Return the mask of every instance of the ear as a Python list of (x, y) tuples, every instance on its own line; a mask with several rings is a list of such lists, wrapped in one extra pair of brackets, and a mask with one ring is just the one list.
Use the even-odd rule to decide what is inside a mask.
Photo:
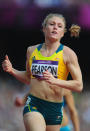
[(43, 27), (42, 31), (45, 36), (45, 27)]
[(45, 28), (44, 26), (42, 30), (43, 32), (44, 34), (45, 32)]

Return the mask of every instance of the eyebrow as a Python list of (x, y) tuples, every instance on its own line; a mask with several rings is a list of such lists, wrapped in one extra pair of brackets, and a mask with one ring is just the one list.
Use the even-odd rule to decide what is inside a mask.
[[(50, 22), (55, 23), (57, 22), (54, 21), (50, 21), (47, 23), (52, 23)], [(59, 22), (58, 24), (60, 25), (64, 25), (63, 24)]]

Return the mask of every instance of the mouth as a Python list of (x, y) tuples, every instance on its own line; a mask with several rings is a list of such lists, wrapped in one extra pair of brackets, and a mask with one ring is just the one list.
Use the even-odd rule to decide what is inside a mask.
[(53, 34), (59, 34), (55, 31), (50, 32)]

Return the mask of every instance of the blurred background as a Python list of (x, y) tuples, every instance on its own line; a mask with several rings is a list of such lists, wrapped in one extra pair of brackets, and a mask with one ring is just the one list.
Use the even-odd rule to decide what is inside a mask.
[(67, 29), (69, 29), (72, 24), (77, 24), (81, 26), (81, 30), (80, 37), (78, 38), (71, 38), (69, 32), (67, 32), (61, 42), (73, 49), (76, 53), (77, 54), (80, 65), (82, 72), (84, 85), (84, 89), (82, 93), (74, 93), (76, 105), (77, 108), (79, 113), (81, 127), (81, 131), (89, 131), (90, 129), (90, 86), (89, 88), (90, 82), (90, 67), (89, 69), (90, 63), (89, 51), (90, 37), (90, 0), (0, 0), (0, 131), (24, 131), (23, 119), (22, 114), (23, 108), (24, 107), (20, 108), (15, 107), (14, 103), (16, 96), (20, 96), (21, 98), (27, 91), (28, 93), (28, 86), (24, 85), (8, 74), (3, 71), (1, 65), (2, 61), (3, 61), (6, 54), (8, 55), (12, 63), (15, 68), (21, 70), (25, 70), (26, 51), (28, 46), (34, 45), (40, 43), (44, 41), (44, 37), (42, 31), (42, 24), (43, 20), (47, 14), (52, 13), (58, 13), (63, 14), (66, 19), (67, 23)]

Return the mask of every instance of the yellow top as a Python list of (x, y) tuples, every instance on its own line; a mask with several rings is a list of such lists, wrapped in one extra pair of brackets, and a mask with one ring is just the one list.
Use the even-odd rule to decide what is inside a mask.
[(63, 60), (63, 46), (61, 43), (60, 45), (54, 54), (53, 53), (50, 57), (46, 57), (41, 54), (40, 49), (41, 49), (43, 44), (41, 44), (36, 48), (35, 49), (32, 53), (29, 60), (30, 71), (31, 73), (31, 78), (35, 78), (35, 77), (39, 78), (43, 78), (43, 74), (42, 73), (46, 70), (47, 70), (52, 73), (54, 77), (64, 80), (66, 80), (69, 72), (68, 71), (66, 66)]

